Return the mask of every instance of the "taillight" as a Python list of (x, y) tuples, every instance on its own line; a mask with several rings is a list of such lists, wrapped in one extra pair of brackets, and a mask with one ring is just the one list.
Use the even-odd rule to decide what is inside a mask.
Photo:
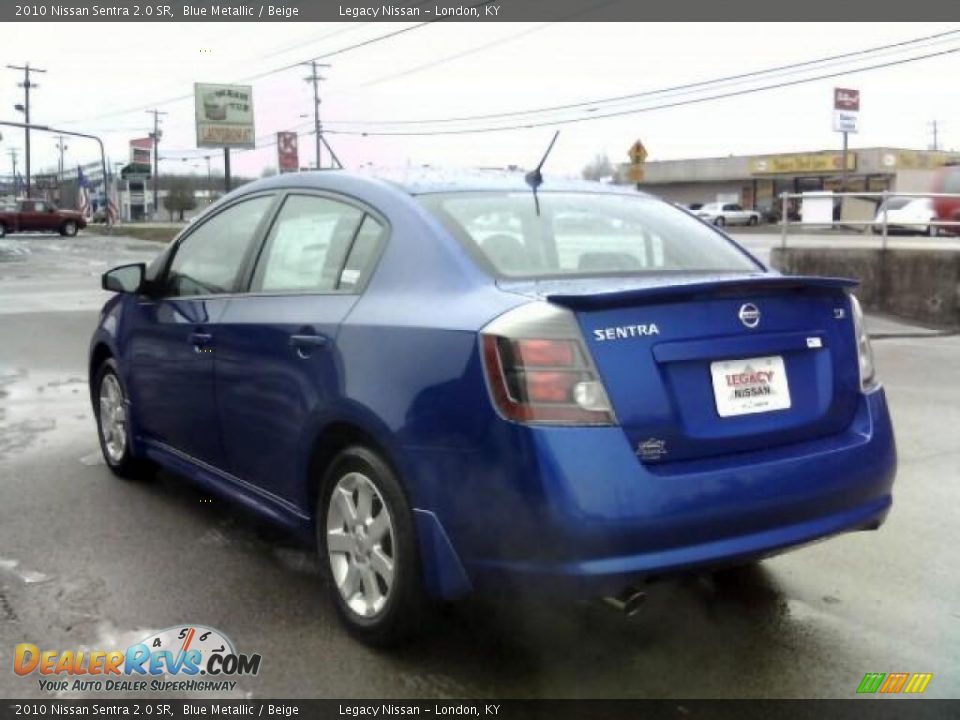
[(583, 342), (576, 320), (570, 311), (547, 303), (530, 303), (508, 312), (496, 319), (481, 331), (482, 350), (486, 377), (495, 406), (504, 417), (515, 422), (578, 425), (612, 425), (615, 420), (606, 392)]
[(850, 298), (857, 349), (861, 389), (865, 391), (876, 385), (877, 383), (872, 349), (861, 306), (856, 296), (850, 292)]

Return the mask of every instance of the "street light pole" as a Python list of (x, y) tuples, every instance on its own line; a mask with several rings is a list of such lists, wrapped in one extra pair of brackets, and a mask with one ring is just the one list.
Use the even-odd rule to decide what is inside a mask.
[(23, 66), (7, 65), (8, 68), (14, 70), (22, 70), (24, 73), (24, 82), (17, 84), (24, 89), (24, 103), (23, 110), (25, 118), (25, 180), (26, 184), (25, 189), (25, 196), (29, 197), (30, 193), (31, 173), (30, 121), (30, 88), (39, 86), (31, 82), (30, 77), (31, 72), (43, 73), (47, 70), (32, 67), (27, 63)]
[(104, 189), (108, 194), (108, 189), (106, 184), (108, 176), (105, 149), (104, 143), (100, 137), (95, 135), (66, 130), (60, 130), (44, 125), (27, 125), (23, 123), (19, 123), (6, 121), (0, 121), (0, 125), (28, 129), (32, 129), (46, 132), (63, 134), (69, 136), (85, 138), (93, 140), (98, 143), (101, 157), (101, 167), (104, 180)]

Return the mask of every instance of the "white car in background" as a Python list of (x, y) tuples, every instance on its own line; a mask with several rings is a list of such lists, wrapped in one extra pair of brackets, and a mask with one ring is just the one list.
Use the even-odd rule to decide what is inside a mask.
[(757, 225), (760, 221), (760, 212), (746, 210), (736, 203), (708, 203), (695, 212), (698, 217), (717, 226), (734, 225)]
[(936, 222), (937, 218), (932, 199), (926, 198), (892, 197), (880, 205), (874, 220), (873, 231), (877, 233), (882, 233), (885, 212), (888, 232), (896, 232), (920, 234), (935, 236), (939, 235), (939, 228), (929, 223)]

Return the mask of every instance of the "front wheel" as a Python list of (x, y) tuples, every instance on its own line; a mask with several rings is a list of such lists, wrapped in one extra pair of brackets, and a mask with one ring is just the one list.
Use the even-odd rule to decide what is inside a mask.
[(725, 224), (725, 219), (721, 216), (717, 217), (714, 221), (714, 225), (718, 227), (723, 227)]
[(147, 468), (145, 463), (133, 455), (131, 448), (129, 414), (124, 387), (120, 379), (116, 362), (112, 359), (108, 359), (99, 367), (95, 380), (94, 406), (101, 450), (106, 464), (115, 475), (127, 479), (135, 478), (141, 476)]
[(417, 547), (411, 512), (398, 479), (388, 464), (376, 452), (361, 446), (352, 446), (341, 452), (332, 462), (325, 475), (316, 516), (318, 548), (320, 559), (338, 614), (350, 632), (361, 640), (372, 645), (383, 646), (397, 644), (418, 631), (424, 604)]
[(72, 237), (77, 235), (78, 230), (78, 226), (75, 221), (69, 220), (64, 223), (61, 228), (60, 234), (68, 237)]

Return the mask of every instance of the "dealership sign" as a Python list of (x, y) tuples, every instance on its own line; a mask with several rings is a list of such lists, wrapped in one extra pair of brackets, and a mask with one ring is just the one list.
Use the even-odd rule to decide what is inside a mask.
[(860, 98), (859, 90), (844, 88), (834, 88), (833, 119), (833, 128), (835, 132), (852, 133), (857, 133), (859, 124)]
[(296, 132), (277, 132), (278, 165), (280, 173), (295, 172), (299, 169), (298, 144), (298, 136)]
[(255, 148), (252, 88), (248, 86), (204, 84), (196, 83), (195, 88), (195, 104), (197, 147), (226, 148)]
[(154, 144), (153, 138), (148, 137), (130, 140), (130, 163), (136, 165), (144, 165), (148, 166), (152, 165), (152, 156)]

